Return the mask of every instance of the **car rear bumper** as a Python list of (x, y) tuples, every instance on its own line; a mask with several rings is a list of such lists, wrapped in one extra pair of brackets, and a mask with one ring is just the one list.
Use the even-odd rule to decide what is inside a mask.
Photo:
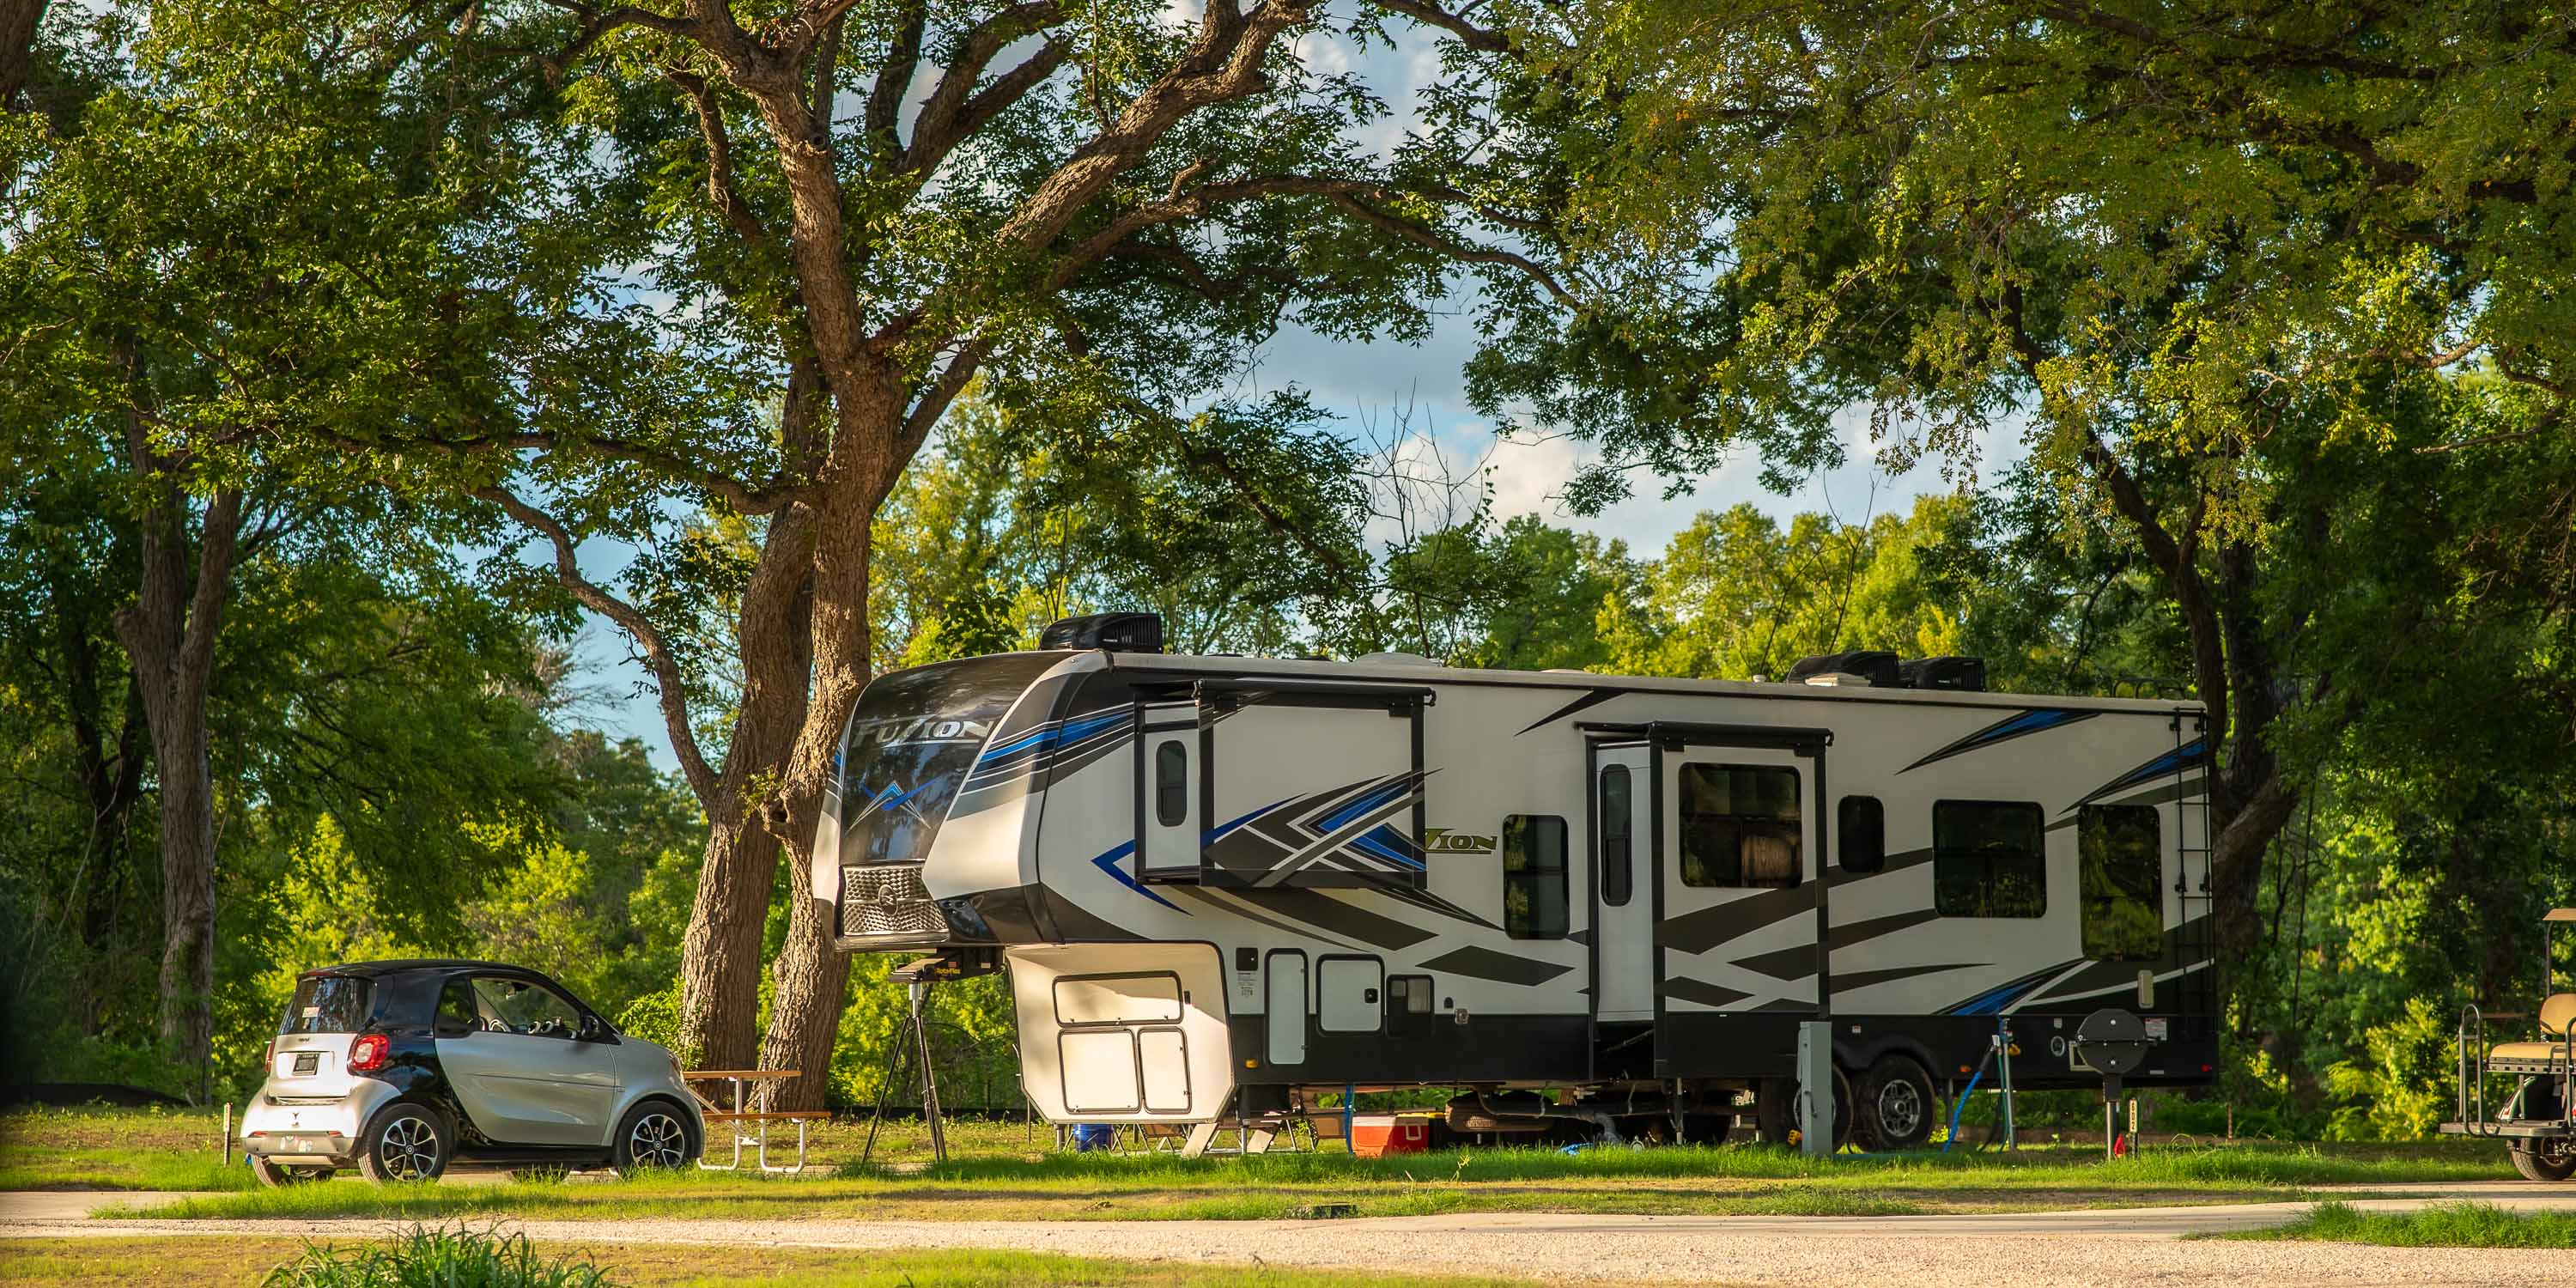
[(390, 1083), (360, 1077), (343, 1094), (328, 1097), (294, 1094), (270, 1084), (248, 1105), (241, 1122), (241, 1137), (246, 1151), (281, 1163), (318, 1164), (346, 1159), (357, 1152), (367, 1119), (400, 1094)]

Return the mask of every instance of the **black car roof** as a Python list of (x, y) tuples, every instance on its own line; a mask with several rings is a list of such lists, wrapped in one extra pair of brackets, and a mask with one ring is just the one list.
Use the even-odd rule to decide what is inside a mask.
[(377, 978), (389, 975), (418, 971), (474, 970), (513, 973), (544, 979), (550, 978), (535, 969), (513, 964), (469, 959), (392, 959), (339, 964), (301, 972), (304, 977), (331, 975)]

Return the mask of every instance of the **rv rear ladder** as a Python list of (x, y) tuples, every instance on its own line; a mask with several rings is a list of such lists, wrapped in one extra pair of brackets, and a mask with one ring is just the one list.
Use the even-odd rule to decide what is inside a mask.
[[(2215, 756), (2207, 744), (2206, 716), (2178, 711), (2169, 723), (2175, 734), (2172, 792), (2176, 822), (2176, 891), (2181, 921), (2176, 931), (2177, 968), (2203, 963), (2176, 980), (2178, 994), (2188, 1001), (2186, 1009), (2202, 1022), (2215, 1026), (2217, 1010), (2214, 915), (2210, 882), (2215, 839), (2210, 816), (2210, 771)], [(2204, 743), (2198, 756), (2185, 754), (2195, 740)], [(2195, 858), (2200, 863), (2195, 883), (2192, 865)], [(2196, 815), (2198, 843), (2193, 838)]]

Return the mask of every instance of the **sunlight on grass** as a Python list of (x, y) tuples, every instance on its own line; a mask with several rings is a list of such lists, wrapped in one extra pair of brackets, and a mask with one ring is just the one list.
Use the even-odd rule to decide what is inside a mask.
[(2548, 1249), (2576, 1249), (2576, 1212), (2519, 1213), (2486, 1202), (2433, 1203), (2415, 1211), (2398, 1213), (2367, 1212), (2342, 1202), (2321, 1203), (2300, 1219), (2271, 1229), (2233, 1233), (2223, 1237), (2253, 1240), (2328, 1241), (2406, 1247), (2470, 1247)]

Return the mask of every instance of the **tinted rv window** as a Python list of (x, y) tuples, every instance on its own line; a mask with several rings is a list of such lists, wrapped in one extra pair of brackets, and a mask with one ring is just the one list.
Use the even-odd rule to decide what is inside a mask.
[(1523, 939), (1562, 938), (1568, 931), (1566, 852), (1566, 825), (1560, 817), (1514, 815), (1505, 819), (1501, 840), (1503, 867), (1506, 934)]
[(354, 1033), (363, 1029), (368, 1021), (374, 981), (357, 976), (305, 976), (299, 980), (279, 1028), (280, 1035)]
[(840, 857), (843, 864), (920, 860), (996, 725), (1035, 680), (1062, 659), (1063, 654), (1025, 653), (965, 659), (880, 675), (865, 688), (844, 735), (839, 809), (843, 829)]
[(1848, 873), (1859, 874), (1877, 873), (1883, 869), (1885, 854), (1883, 804), (1878, 798), (1865, 796), (1845, 796), (1839, 803), (1836, 822), (1840, 866)]
[(1166, 827), (1182, 826), (1187, 820), (1187, 755), (1185, 745), (1179, 739), (1167, 739), (1159, 744), (1156, 751), (1155, 790), (1157, 822)]
[(2035, 803), (2011, 802), (1936, 801), (1933, 815), (1935, 912), (1944, 917), (2032, 918), (2043, 916), (2047, 906), (2043, 843), (2044, 825), (2041, 807)]
[(1738, 766), (1692, 763), (1681, 766), (1679, 816), (1681, 881), (1692, 887), (1786, 887), (1798, 884), (1801, 864), (1800, 782), (1795, 770), (1773, 766)]
[(2162, 871), (2159, 813), (2152, 806), (2086, 806), (2079, 811), (2079, 852), (2083, 910), (2082, 949), (2085, 956), (2098, 960), (2147, 961), (2163, 957)]
[(1612, 766), (1602, 770), (1599, 793), (1598, 817), (1600, 821), (1602, 898), (1607, 905), (1625, 906), (1632, 894), (1631, 842), (1632, 817), (1630, 772), (1625, 766)]

